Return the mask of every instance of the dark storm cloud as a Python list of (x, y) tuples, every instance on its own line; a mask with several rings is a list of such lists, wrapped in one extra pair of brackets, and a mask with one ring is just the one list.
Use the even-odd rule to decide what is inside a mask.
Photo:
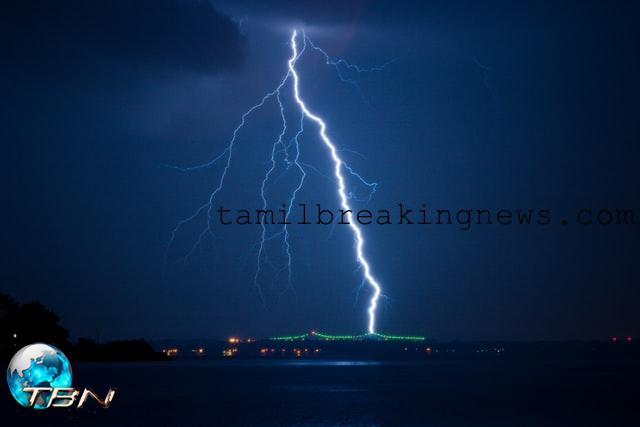
[(229, 4), (220, 0), (220, 7), (240, 16), (246, 15), (249, 20), (268, 20), (274, 23), (282, 22), (330, 28), (345, 26), (362, 26), (379, 28), (400, 27), (433, 24), (435, 18), (449, 17), (448, 24), (477, 25), (477, 15), (495, 15), (497, 11), (501, 12), (518, 10), (525, 11), (526, 7), (518, 7), (507, 1), (490, 2), (499, 5), (493, 9), (489, 4), (466, 0), (446, 1), (429, 1), (399, 0), (392, 2), (387, 1), (349, 0), (302, 1), (278, 0), (266, 2), (259, 0), (239, 0)]
[(237, 24), (204, 1), (156, 0), (104, 0), (90, 1), (76, 0), (58, 1), (36, 0), (16, 0), (4, 5), (0, 33), (5, 44), (3, 63), (24, 73), (24, 67), (32, 65), (41, 69), (43, 63), (58, 70), (82, 72), (88, 68), (95, 69), (106, 64), (131, 68), (150, 68), (161, 71), (188, 71), (206, 73), (215, 73), (235, 69), (241, 64), (244, 41), (238, 30)]
[(427, 1), (405, 0), (383, 1), (361, 0), (326, 0), (322, 1), (304, 0), (236, 0), (229, 2), (222, 0), (211, 0), (222, 10), (238, 17), (242, 17), (253, 23), (259, 22), (265, 25), (289, 31), (291, 25), (303, 25), (309, 30), (315, 30), (344, 38), (344, 31), (369, 30), (387, 37), (394, 37), (387, 31), (394, 30), (402, 31), (416, 29), (432, 32), (465, 33), (473, 29), (493, 30), (499, 28), (519, 31), (525, 28), (531, 29), (556, 27), (563, 27), (569, 31), (579, 17), (592, 16), (607, 24), (613, 23), (625, 16), (636, 16), (634, 2), (620, 2), (614, 7), (597, 0), (578, 2), (516, 2), (504, 0), (475, 1), (471, 0), (439, 0)]

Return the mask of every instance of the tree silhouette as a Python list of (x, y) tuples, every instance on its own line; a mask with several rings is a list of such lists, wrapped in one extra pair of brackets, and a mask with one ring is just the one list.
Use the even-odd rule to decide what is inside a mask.
[(17, 332), (18, 314), (20, 310), (20, 305), (9, 296), (4, 294), (0, 294), (0, 346), (4, 348), (12, 346), (16, 342), (17, 336)]
[(114, 341), (104, 344), (100, 344), (90, 339), (80, 338), (75, 346), (69, 342), (69, 333), (67, 329), (59, 325), (60, 317), (39, 302), (32, 302), (20, 305), (8, 295), (0, 294), (0, 358), (8, 359), (20, 348), (26, 345), (38, 342), (54, 345), (62, 350), (74, 360), (109, 361), (138, 360), (167, 360), (167, 356), (157, 352), (143, 339), (123, 341)]
[(68, 330), (58, 324), (61, 317), (38, 302), (32, 302), (20, 305), (7, 295), (0, 294), (0, 346), (9, 351), (31, 343), (42, 342), (62, 348), (69, 348), (69, 334)]

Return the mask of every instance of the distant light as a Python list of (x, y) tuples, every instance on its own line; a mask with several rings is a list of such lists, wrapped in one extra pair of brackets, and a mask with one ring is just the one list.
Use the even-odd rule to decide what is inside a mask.
[(173, 356), (177, 355), (178, 351), (178, 349), (176, 348), (170, 348), (166, 349), (162, 349), (162, 353), (166, 354), (168, 356)]
[(626, 341), (628, 342), (632, 342), (632, 337), (628, 336), (630, 337), (626, 337)]
[(224, 349), (222, 353), (224, 357), (233, 357), (238, 350), (237, 348), (231, 348), (229, 349)]
[(618, 338), (615, 336), (614, 336), (610, 339), (614, 342), (617, 342)]
[(228, 340), (229, 343), (231, 344), (235, 344), (240, 342), (240, 339), (235, 337), (230, 337)]
[(15, 332), (13, 335), (14, 340), (15, 339), (17, 338), (17, 334)]

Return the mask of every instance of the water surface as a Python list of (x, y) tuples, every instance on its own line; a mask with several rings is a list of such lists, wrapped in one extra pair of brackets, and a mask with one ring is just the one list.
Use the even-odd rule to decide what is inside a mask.
[(408, 426), (640, 426), (640, 407), (637, 393), (640, 383), (640, 362), (581, 362), (543, 363), (499, 361), (411, 362), (402, 363), (342, 361), (176, 361), (150, 363), (74, 364), (74, 387), (91, 386), (102, 395), (110, 385), (119, 389), (110, 409), (75, 410), (53, 409), (35, 412), (16, 405), (7, 389), (0, 399), (3, 422), (20, 422), (24, 425), (203, 426), (249, 425), (254, 426)]

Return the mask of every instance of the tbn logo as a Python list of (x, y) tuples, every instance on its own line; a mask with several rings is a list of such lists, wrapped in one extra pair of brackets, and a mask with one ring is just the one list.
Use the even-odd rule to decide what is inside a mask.
[[(27, 407), (34, 407), (41, 393), (49, 394), (45, 408), (54, 407), (67, 408), (73, 406), (80, 392), (74, 388), (64, 387), (53, 388), (47, 387), (26, 387), (22, 389), (26, 393), (31, 393)], [(116, 390), (112, 388), (108, 391), (106, 396), (103, 401), (91, 388), (85, 388), (77, 404), (77, 408), (82, 408), (89, 397), (95, 400), (101, 407), (105, 408), (109, 407), (115, 395)]]
[(24, 407), (38, 409), (46, 409), (51, 407), (64, 408), (72, 407), (77, 403), (77, 408), (81, 408), (91, 399), (103, 408), (108, 408), (113, 400), (116, 392), (115, 388), (110, 388), (103, 399), (92, 388), (86, 388), (82, 391), (72, 387), (72, 372), (70, 363), (66, 356), (56, 347), (41, 343), (36, 343), (24, 347), (17, 352), (10, 361), (7, 373), (7, 378), (9, 389), (15, 400)]

